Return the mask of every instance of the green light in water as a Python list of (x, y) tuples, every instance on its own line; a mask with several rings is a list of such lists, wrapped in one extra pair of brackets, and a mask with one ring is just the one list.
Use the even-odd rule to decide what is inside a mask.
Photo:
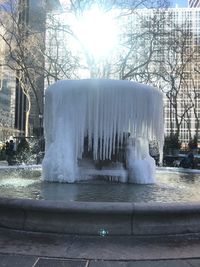
[(99, 235), (104, 237), (105, 236), (109, 234), (109, 231), (105, 229), (100, 229), (99, 231)]

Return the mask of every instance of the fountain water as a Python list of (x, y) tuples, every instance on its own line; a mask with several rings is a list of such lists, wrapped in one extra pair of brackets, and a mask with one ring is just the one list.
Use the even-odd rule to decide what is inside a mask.
[[(125, 147), (126, 162), (125, 164), (128, 170), (128, 175), (124, 175), (124, 172), (118, 171), (119, 181), (123, 182), (144, 183), (154, 183), (155, 161), (149, 156), (148, 145), (149, 140), (157, 140), (160, 148), (160, 154), (162, 154), (163, 138), (163, 103), (162, 94), (156, 88), (130, 81), (95, 79), (85, 80), (68, 80), (60, 81), (52, 85), (46, 90), (45, 103), (45, 125), (46, 146), (45, 157), (43, 161), (43, 174), (44, 180), (63, 182), (73, 182), (86, 178), (85, 174), (80, 167), (84, 152), (85, 146), (85, 140), (87, 137), (87, 150), (92, 152), (92, 157), (94, 161), (99, 161), (112, 160), (113, 155), (119, 153), (118, 149), (120, 145)], [(104, 170), (103, 175), (109, 174)], [(97, 173), (95, 168), (93, 174)], [(121, 170), (125, 168), (120, 166)]]

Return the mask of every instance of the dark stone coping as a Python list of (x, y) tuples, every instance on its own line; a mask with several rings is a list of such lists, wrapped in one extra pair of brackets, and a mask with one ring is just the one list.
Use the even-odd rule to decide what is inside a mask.
[(77, 202), (79, 201), (67, 202), (47, 200), (22, 199), (18, 198), (0, 198), (0, 207), (4, 207), (16, 209), (29, 210), (37, 210), (49, 211), (77, 213), (88, 213), (123, 214), (133, 214), (131, 213), (144, 214), (142, 213), (149, 214), (157, 213), (160, 214), (165, 213), (171, 214), (176, 213), (180, 214), (191, 213), (200, 213), (200, 203), (196, 202), (192, 202), (188, 203), (185, 202), (181, 203), (142, 203), (120, 202)]
[(141, 236), (158, 235), (194, 234), (200, 233), (200, 203), (146, 203), (90, 202), (63, 202), (44, 200), (22, 199), (16, 199), (0, 198), (0, 227), (5, 228), (36, 232), (55, 233), (82, 235), (119, 235), (132, 236), (143, 235)]
[(61, 212), (66, 213), (64, 212), (77, 213), (106, 213), (111, 214), (109, 213), (124, 214), (131, 214), (133, 209), (133, 204), (131, 203), (122, 203), (116, 202), (118, 203), (108, 202), (67, 202), (57, 201), (45, 200), (23, 199), (0, 198), (0, 207), (4, 207), (17, 209), (19, 208), (23, 210), (35, 210), (40, 211), (38, 210), (57, 212)]

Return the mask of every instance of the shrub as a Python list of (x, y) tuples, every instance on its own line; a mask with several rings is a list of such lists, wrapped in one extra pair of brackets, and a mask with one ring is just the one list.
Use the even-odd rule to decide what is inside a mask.
[(195, 149), (197, 149), (198, 145), (197, 140), (197, 136), (196, 135), (189, 141), (188, 146), (190, 150)]
[(181, 143), (179, 139), (177, 134), (172, 134), (174, 135), (167, 136), (165, 137), (164, 148), (164, 152), (167, 153), (170, 151), (177, 150), (179, 150), (181, 147)]

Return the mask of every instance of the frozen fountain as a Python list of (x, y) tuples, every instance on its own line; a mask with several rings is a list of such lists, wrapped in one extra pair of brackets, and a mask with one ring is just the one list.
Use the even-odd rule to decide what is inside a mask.
[[(46, 92), (45, 107), (45, 121), (46, 153), (44, 158), (42, 180), (40, 165), (33, 169), (33, 166), (22, 166), (20, 171), (19, 166), (0, 168), (0, 214), (1, 228), (35, 232), (55, 233), (81, 235), (108, 235), (122, 236), (136, 237), (141, 236), (146, 237), (171, 236), (184, 235), (200, 235), (200, 200), (199, 191), (200, 185), (199, 170), (187, 170), (176, 169), (158, 168), (156, 175), (157, 180), (155, 184), (146, 184), (155, 182), (155, 164), (148, 151), (148, 141), (157, 139), (161, 151), (163, 142), (163, 110), (162, 95), (156, 88), (128, 81), (102, 80), (69, 81), (60, 81), (49, 87)], [(107, 181), (107, 176), (119, 177), (119, 181), (128, 183), (119, 183)], [(95, 175), (102, 175), (100, 179), (95, 179)], [(66, 182), (64, 183), (54, 183), (45, 181)], [(93, 179), (93, 181), (79, 181), (86, 179)], [(125, 161), (121, 156), (125, 155)], [(124, 164), (120, 165), (120, 159)], [(105, 163), (109, 163), (105, 169)]]
[[(45, 156), (43, 162), (43, 176), (44, 180), (72, 183), (76, 181), (83, 180), (88, 178), (87, 173), (88, 166), (82, 166), (83, 156), (86, 150), (92, 152), (92, 158), (94, 162), (107, 160), (112, 162), (113, 155), (119, 154), (118, 147), (124, 147), (125, 161), (125, 167), (115, 162), (115, 175), (119, 175), (119, 181), (123, 182), (140, 183), (153, 183), (155, 180), (155, 161), (150, 157), (148, 144), (150, 140), (157, 140), (160, 148), (160, 155), (162, 154), (163, 140), (163, 104), (162, 93), (155, 88), (134, 82), (121, 80), (89, 79), (84, 80), (67, 80), (59, 81), (51, 86), (46, 90), (45, 103), (45, 122), (44, 126), (45, 130), (46, 147)], [(109, 168), (100, 170), (90, 167), (90, 174), (107, 175), (111, 174)], [(84, 144), (87, 138), (87, 145)]]

